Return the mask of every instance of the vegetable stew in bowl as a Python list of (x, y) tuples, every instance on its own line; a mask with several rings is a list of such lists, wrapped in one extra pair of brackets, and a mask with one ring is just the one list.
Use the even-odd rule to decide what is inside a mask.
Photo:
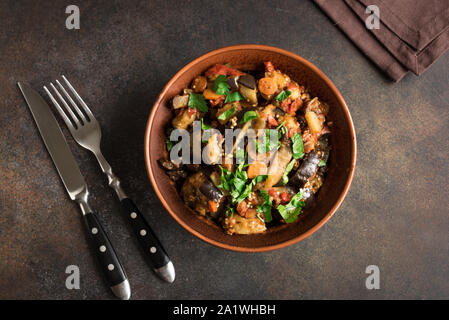
[[(294, 53), (279, 48), (263, 45), (245, 44), (220, 48), (199, 56), (177, 71), (164, 87), (157, 98), (148, 119), (144, 145), (146, 168), (155, 193), (171, 217), (187, 231), (204, 241), (225, 249), (244, 252), (257, 252), (275, 250), (291, 245), (308, 237), (324, 225), (340, 207), (350, 187), (354, 175), (356, 160), (356, 136), (349, 109), (339, 91), (328, 77), (309, 61)], [(276, 80), (276, 91), (269, 87), (271, 80), (263, 80), (259, 89), (260, 80), (266, 77), (264, 72), (287, 75), (290, 82), (298, 86), (303, 102), (301, 106), (290, 104), (297, 93), (286, 86), (279, 88)], [(181, 148), (187, 140), (192, 140), (192, 152), (199, 148), (202, 152), (199, 159), (183, 157), (189, 148)], [(306, 108), (314, 112), (322, 127), (320, 132), (309, 124), (315, 117), (306, 116)], [(238, 234), (248, 230), (243, 222), (266, 231), (247, 234)], [(288, 158), (291, 151), (291, 157), (285, 169), (278, 170), (285, 154)], [(213, 163), (221, 155), (232, 157), (232, 164), (224, 161)], [(182, 187), (190, 177), (191, 190), (184, 188), (187, 204), (183, 198)], [(286, 127), (294, 127), (297, 122), (300, 130), (289, 135)], [(321, 185), (318, 192), (308, 195), (308, 187)], [(235, 144), (239, 130), (247, 134), (239, 143)], [(307, 182), (315, 174), (314, 178), (322, 177), (317, 185)], [(172, 124), (176, 117), (180, 128), (187, 123), (186, 129), (178, 129)], [(295, 118), (296, 123), (285, 120), (286, 115)], [(227, 139), (229, 130), (235, 134), (234, 139)], [(204, 96), (204, 92), (220, 96)], [(301, 152), (301, 140), (304, 156), (298, 156)], [(255, 159), (259, 164), (250, 167)], [(239, 159), (245, 159), (242, 167)], [(273, 183), (270, 189), (263, 187)], [(254, 77), (255, 89), (252, 79), (246, 75)], [(250, 136), (253, 129), (257, 135)], [(176, 159), (177, 150), (181, 159)], [(301, 197), (301, 188), (306, 198)], [(302, 165), (304, 170), (297, 173)], [(228, 217), (228, 225), (223, 228)]]
[[(225, 233), (245, 235), (262, 233), (275, 226), (295, 222), (304, 208), (312, 204), (325, 179), (331, 147), (329, 138), (332, 131), (332, 123), (326, 120), (330, 107), (318, 97), (311, 95), (304, 84), (295, 82), (285, 70), (279, 70), (271, 61), (265, 61), (259, 70), (246, 70), (234, 68), (229, 64), (216, 64), (194, 78), (189, 87), (185, 88), (171, 100), (172, 118), (170, 124), (166, 129), (166, 156), (157, 160), (174, 183), (183, 201), (197, 214), (213, 221), (222, 227)], [(194, 154), (200, 152), (199, 160), (191, 162), (191, 156), (184, 157), (183, 145)], [(188, 144), (182, 144), (183, 132)]]

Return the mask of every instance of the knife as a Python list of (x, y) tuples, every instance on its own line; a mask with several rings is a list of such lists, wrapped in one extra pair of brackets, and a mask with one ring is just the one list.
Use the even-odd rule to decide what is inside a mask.
[(121, 299), (126, 300), (130, 298), (131, 292), (129, 282), (124, 269), (110, 241), (95, 212), (93, 212), (88, 203), (88, 198), (89, 194), (87, 185), (72, 154), (56, 119), (48, 105), (38, 93), (28, 85), (22, 82), (17, 82), (36, 123), (42, 138), (51, 157), (62, 181), (71, 199), (79, 204), (92, 248), (99, 262), (99, 265), (114, 295)]

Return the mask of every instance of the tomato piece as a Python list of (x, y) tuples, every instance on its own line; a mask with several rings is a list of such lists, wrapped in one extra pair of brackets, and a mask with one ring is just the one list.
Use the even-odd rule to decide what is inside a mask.
[(268, 61), (264, 63), (265, 65), (265, 71), (268, 72), (273, 72), (275, 70), (273, 65), (271, 61)]
[(278, 203), (279, 201), (279, 195), (277, 191), (273, 188), (269, 188), (267, 191), (268, 194), (272, 197), (274, 201)]
[(216, 65), (212, 67), (205, 72), (205, 75), (208, 77), (216, 75), (235, 76), (240, 76), (246, 74), (236, 69), (231, 68), (224, 65), (218, 64), (216, 64)]
[(289, 128), (288, 131), (288, 137), (291, 138), (297, 133), (300, 132), (300, 128)]
[(273, 198), (277, 196), (277, 193), (275, 189), (273, 188), (269, 188), (267, 191), (268, 194), (273, 197)]
[(218, 206), (217, 202), (210, 200), (208, 202), (208, 207), (210, 212), (214, 213), (217, 212), (218, 208)]
[(188, 116), (190, 117), (197, 112), (197, 109), (195, 108), (192, 109), (191, 107), (188, 107), (187, 112)]
[(287, 112), (288, 113), (292, 115), (295, 115), (296, 111), (302, 106), (302, 100), (298, 98), (299, 99), (294, 100), (289, 106)]
[(291, 200), (292, 196), (290, 193), (286, 192), (282, 192), (280, 195), (281, 204), (282, 203), (287, 203)]
[(279, 125), (276, 119), (270, 114), (268, 114), (267, 119), (268, 125), (271, 127), (277, 127)]
[(237, 206), (236, 209), (239, 215), (244, 216), (245, 216), (246, 211), (248, 210), (248, 206), (247, 205), (246, 200), (241, 201)]

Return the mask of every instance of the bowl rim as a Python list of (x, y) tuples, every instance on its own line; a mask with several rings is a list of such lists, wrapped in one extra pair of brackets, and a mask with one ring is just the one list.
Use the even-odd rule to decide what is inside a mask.
[[(349, 190), (354, 176), (357, 154), (357, 146), (355, 128), (347, 105), (341, 94), (332, 81), (319, 69), (314, 64), (302, 57), (292, 52), (272, 46), (255, 44), (240, 44), (220, 48), (208, 52), (196, 58), (177, 71), (175, 75), (169, 80), (160, 93), (152, 108), (146, 127), (144, 146), (145, 158), (147, 172), (155, 192), (161, 202), (170, 215), (185, 229), (198, 238), (208, 243), (218, 247), (233, 251), (242, 252), (265, 252), (280, 249), (292, 245), (301, 241), (310, 236), (323, 226), (335, 213), (340, 206)], [(306, 232), (291, 239), (276, 244), (253, 248), (249, 247), (243, 247), (227, 244), (208, 238), (185, 223), (175, 214), (162, 195), (154, 176), (150, 160), (151, 156), (149, 150), (150, 135), (156, 111), (167, 91), (178, 78), (195, 64), (211, 56), (234, 50), (241, 50), (243, 49), (268, 51), (288, 56), (299, 61), (314, 71), (317, 75), (323, 79), (336, 96), (343, 109), (345, 116), (348, 121), (352, 143), (353, 152), (351, 158), (351, 163), (349, 175), (343, 190), (329, 212), (316, 224)]]

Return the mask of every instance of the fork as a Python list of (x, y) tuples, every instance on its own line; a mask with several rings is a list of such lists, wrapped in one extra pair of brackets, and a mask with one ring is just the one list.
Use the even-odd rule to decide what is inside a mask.
[[(63, 74), (62, 78), (72, 94), (78, 102), (78, 104), (74, 101), (62, 84), (56, 79), (59, 89), (50, 82), (50, 86), (64, 107), (65, 111), (45, 85), (44, 88), (72, 135), (75, 141), (81, 146), (91, 151), (95, 156), (103, 172), (107, 176), (109, 185), (115, 192), (121, 204), (122, 211), (126, 218), (130, 223), (133, 230), (141, 246), (146, 257), (152, 268), (159, 277), (171, 284), (175, 278), (175, 272), (173, 264), (150, 226), (148, 222), (131, 199), (126, 195), (121, 186), (119, 178), (113, 173), (110, 165), (104, 157), (100, 149), (101, 139), (101, 129), (99, 124), (90, 109)], [(71, 108), (62, 95), (70, 102)]]

